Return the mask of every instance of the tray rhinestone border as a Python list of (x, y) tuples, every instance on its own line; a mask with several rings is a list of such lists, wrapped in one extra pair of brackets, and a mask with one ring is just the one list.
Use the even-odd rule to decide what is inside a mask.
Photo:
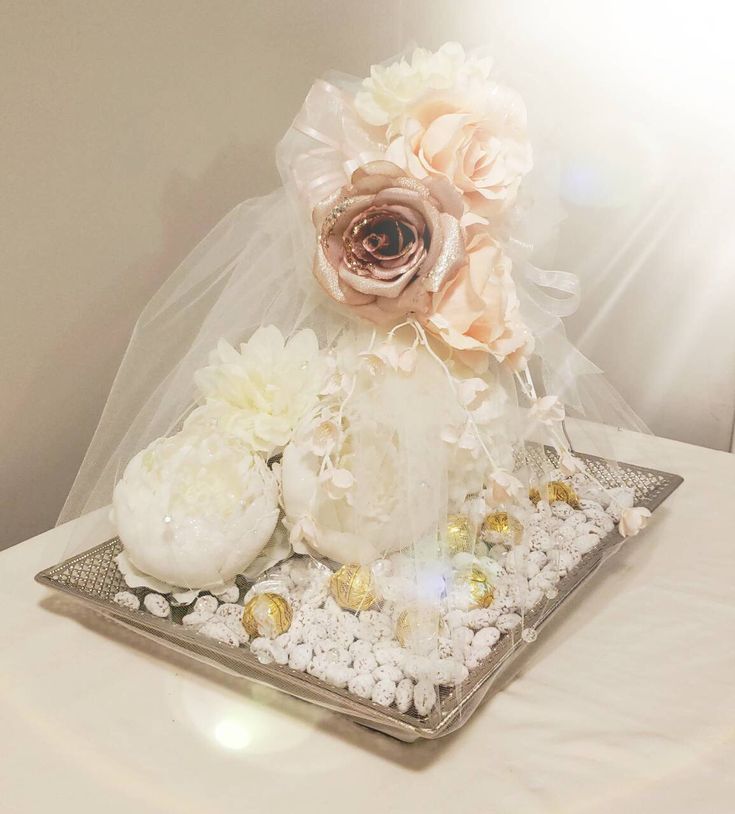
[[(440, 689), (439, 702), (429, 716), (421, 718), (412, 711), (405, 714), (356, 697), (346, 690), (336, 688), (308, 674), (295, 671), (286, 666), (261, 664), (247, 647), (233, 648), (206, 638), (179, 623), (185, 609), (174, 609), (170, 619), (159, 619), (142, 610), (135, 611), (123, 608), (112, 601), (115, 593), (128, 589), (114, 559), (121, 550), (120, 539), (115, 537), (36, 574), (36, 582), (70, 596), (106, 617), (166, 647), (188, 655), (232, 674), (271, 686), (275, 689), (346, 715), (358, 723), (405, 741), (439, 737), (450, 731), (473, 711), (476, 696), (489, 681), (497, 679), (529, 645), (514, 631), (503, 635), (487, 660), (458, 687)], [(579, 454), (593, 476), (605, 487), (626, 486), (636, 490), (636, 504), (655, 510), (684, 480), (678, 475), (624, 463), (611, 462), (595, 456)], [(547, 622), (569, 597), (622, 542), (616, 530), (610, 533), (557, 583), (558, 596), (540, 603), (524, 615), (523, 626), (538, 629)], [(545, 465), (556, 463), (556, 454), (548, 447), (527, 448), (517, 462), (540, 472)]]

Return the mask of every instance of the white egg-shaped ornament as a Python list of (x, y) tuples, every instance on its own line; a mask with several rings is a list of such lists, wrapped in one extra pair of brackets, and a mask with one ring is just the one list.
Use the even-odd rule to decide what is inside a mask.
[(279, 515), (277, 482), (264, 460), (235, 438), (214, 429), (208, 432), (185, 430), (173, 436), (156, 440), (131, 460), (113, 493), (113, 518), (128, 560), (139, 571), (178, 588), (214, 590), (228, 584), (257, 557), (272, 537)]

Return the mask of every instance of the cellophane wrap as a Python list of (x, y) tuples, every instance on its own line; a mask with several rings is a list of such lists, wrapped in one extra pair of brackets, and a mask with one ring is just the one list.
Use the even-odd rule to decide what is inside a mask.
[[(463, 686), (505, 634), (525, 635), (524, 616), (554, 594), (556, 583), (616, 525), (623, 538), (636, 533), (647, 517), (624, 488), (613, 492), (587, 469), (574, 448), (615, 461), (614, 434), (596, 431), (600, 424), (646, 431), (596, 367), (567, 340), (561, 320), (578, 306), (582, 284), (573, 274), (539, 267), (561, 218), (553, 154), (547, 144), (530, 144), (522, 100), (497, 77), (487, 56), (450, 44), (433, 54), (419, 50), (374, 68), (369, 79), (333, 74), (316, 81), (276, 152), (283, 188), (237, 206), (197, 246), (146, 306), (135, 328), (92, 442), (61, 515), (60, 523), (109, 505), (124, 549), (120, 561), (133, 597), (161, 596), (164, 602), (192, 607), (191, 627), (212, 628), (213, 596), (250, 614), (230, 646), (249, 647), (258, 657), (316, 677), (371, 704), (430, 717), (441, 704), (442, 688)], [(394, 269), (407, 257), (417, 258), (407, 286)], [(100, 542), (74, 535), (67, 557)], [(377, 258), (386, 262), (371, 279)]]

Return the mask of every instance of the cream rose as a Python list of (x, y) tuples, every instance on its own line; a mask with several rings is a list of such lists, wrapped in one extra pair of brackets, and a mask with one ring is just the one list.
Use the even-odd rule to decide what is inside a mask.
[(428, 91), (449, 89), (462, 90), (480, 89), (486, 85), (492, 66), (491, 59), (466, 54), (462, 46), (455, 42), (447, 42), (436, 53), (420, 48), (413, 49), (410, 59), (403, 58), (387, 65), (372, 65), (369, 77), (363, 81), (361, 90), (356, 94), (355, 108), (364, 121), (374, 126), (386, 126), (403, 113), (407, 108)]
[(352, 176), (351, 183), (317, 206), (312, 216), (319, 235), (313, 273), (325, 291), (337, 302), (353, 307), (362, 316), (379, 323), (412, 313), (424, 313), (429, 305), (431, 294), (439, 291), (454, 276), (464, 257), (464, 237), (459, 221), (463, 211), (461, 198), (445, 179), (428, 179), (423, 182), (407, 176), (400, 168), (388, 162), (376, 161), (360, 167)]
[(507, 362), (512, 366), (533, 351), (533, 338), (521, 319), (519, 302), (511, 273), (511, 262), (497, 243), (485, 233), (478, 233), (471, 240), (467, 248), (466, 261), (454, 278), (439, 292), (433, 296), (433, 311), (425, 321), (426, 328), (452, 347), (462, 352), (461, 359), (474, 370), (481, 371), (487, 367), (489, 353), (499, 362)]
[(515, 201), (521, 180), (532, 168), (532, 151), (526, 132), (526, 112), (522, 99), (511, 89), (496, 86), (480, 98), (471, 99), (456, 95), (434, 94), (416, 104), (388, 129), (389, 142), (385, 158), (402, 167), (417, 178), (438, 177), (448, 179), (462, 194), (467, 215), (464, 223), (481, 222), (506, 210)]

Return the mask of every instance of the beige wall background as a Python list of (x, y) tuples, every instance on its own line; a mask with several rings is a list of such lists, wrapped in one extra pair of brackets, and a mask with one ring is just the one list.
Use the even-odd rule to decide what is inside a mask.
[[(697, 23), (674, 3), (604, 4), (476, 0), (337, 2), (330, 0), (144, 0), (1, 0), (0, 67), (3, 113), (0, 119), (0, 272), (2, 276), (0, 366), (0, 549), (53, 525), (89, 442), (137, 314), (154, 291), (200, 237), (239, 200), (268, 191), (278, 183), (272, 149), (294, 115), (313, 78), (331, 67), (360, 75), (413, 40), (434, 48), (447, 39), (492, 46), (500, 58), (514, 63), (519, 89), (559, 98), (559, 134), (572, 170), (567, 180), (568, 217), (560, 236), (556, 261), (581, 273), (588, 296), (569, 330), (657, 433), (729, 450), (735, 405), (733, 193), (728, 159), (731, 130), (720, 114), (729, 90), (716, 35), (725, 26), (726, 5), (718, 3)], [(602, 179), (603, 195), (584, 187), (589, 177)], [(699, 71), (706, 71), (707, 93), (698, 90)], [(622, 235), (617, 251), (610, 250), (610, 233)]]

